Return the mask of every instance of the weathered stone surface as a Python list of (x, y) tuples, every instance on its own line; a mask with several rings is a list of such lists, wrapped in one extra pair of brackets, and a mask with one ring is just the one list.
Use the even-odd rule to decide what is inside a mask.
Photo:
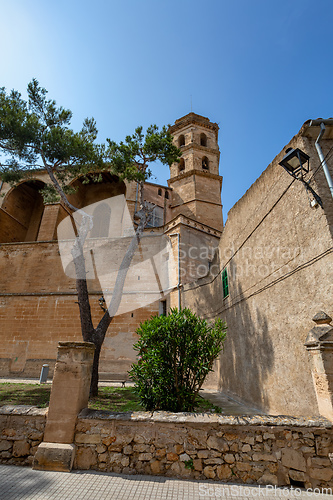
[(211, 479), (214, 479), (216, 475), (214, 468), (211, 466), (207, 466), (203, 469), (203, 473), (207, 478)]
[(190, 456), (186, 453), (184, 453), (179, 456), (179, 460), (183, 462), (190, 460)]
[(200, 471), (201, 472), (203, 468), (202, 464), (202, 460), (200, 459), (194, 459), (193, 462), (193, 466), (196, 471)]
[(292, 480), (297, 481), (305, 482), (307, 479), (307, 477), (305, 473), (304, 472), (291, 469), (289, 471), (289, 475)]
[(230, 465), (221, 465), (217, 467), (216, 471), (217, 475), (220, 480), (228, 479), (232, 476), (232, 472), (230, 467), (228, 466)]
[(5, 451), (6, 451), (12, 448), (13, 444), (13, 442), (12, 441), (2, 440), (0, 442), (0, 452)]
[(283, 448), (282, 451), (281, 449), (282, 453), (281, 461), (283, 466), (290, 468), (305, 472), (306, 472), (306, 462), (304, 456), (299, 452), (298, 451), (291, 448)]
[(250, 452), (251, 450), (251, 446), (248, 444), (246, 444), (242, 446), (241, 451), (244, 453)]
[(227, 454), (223, 457), (225, 461), (226, 462), (230, 464), (235, 462), (235, 458), (234, 455), (230, 454)]
[(101, 442), (101, 435), (99, 434), (91, 434), (81, 433), (77, 433), (75, 436), (75, 442), (78, 444), (100, 444)]
[(320, 480), (324, 481), (328, 481), (332, 480), (333, 476), (333, 469), (331, 468), (310, 468), (309, 470), (309, 474), (311, 478)]
[(218, 450), (222, 452), (230, 450), (229, 449), (229, 447), (225, 440), (223, 438), (219, 438), (215, 436), (209, 436), (209, 437), (207, 440), (207, 446), (216, 450)]
[(203, 459), (208, 458), (209, 454), (208, 450), (200, 450), (197, 452), (198, 458), (199, 458)]
[(249, 463), (237, 462), (236, 463), (237, 469), (240, 471), (244, 471), (249, 472), (251, 469), (251, 465)]
[(272, 474), (266, 473), (265, 474), (257, 480), (258, 484), (264, 484), (277, 486), (278, 484), (278, 477)]
[(174, 462), (179, 460), (179, 456), (177, 454), (170, 452), (172, 453), (167, 453), (167, 455), (166, 456), (168, 461), (170, 461)]
[(102, 444), (98, 444), (96, 447), (96, 451), (98, 454), (102, 454), (106, 452), (107, 451), (107, 447), (106, 446)]
[(254, 453), (252, 458), (255, 462), (259, 461), (270, 462), (276, 462), (277, 460), (276, 456), (268, 454), (266, 454)]
[(150, 465), (152, 474), (157, 474), (161, 473), (161, 462), (159, 460), (156, 460), (151, 463)]
[(166, 454), (166, 450), (165, 448), (163, 449), (157, 449), (156, 452), (156, 457), (160, 459), (164, 457)]
[(91, 468), (95, 467), (97, 464), (97, 459), (96, 454), (92, 448), (90, 447), (79, 447), (76, 454), (75, 461), (75, 468), (78, 469), (88, 470)]
[(109, 454), (110, 463), (118, 465), (121, 463), (122, 457), (123, 459), (122, 453), (113, 452)]
[(103, 463), (107, 462), (108, 454), (107, 452), (103, 452), (103, 453), (98, 454), (98, 458), (99, 462), (105, 462)]
[[(75, 445), (55, 443), (41, 443), (38, 448), (33, 458), (33, 468), (37, 470), (46, 470), (55, 471), (70, 472), (72, 468), (74, 459), (75, 449)], [(82, 462), (80, 468), (90, 468), (88, 467), (82, 467)]]
[[(138, 457), (138, 460), (141, 461), (148, 461), (152, 460), (153, 456), (152, 453), (140, 453)], [(177, 458), (178, 460), (178, 455)]]
[(29, 455), (30, 451), (30, 444), (25, 440), (18, 440), (20, 441), (15, 441), (13, 447), (13, 456), (16, 457), (20, 457), (24, 456)]

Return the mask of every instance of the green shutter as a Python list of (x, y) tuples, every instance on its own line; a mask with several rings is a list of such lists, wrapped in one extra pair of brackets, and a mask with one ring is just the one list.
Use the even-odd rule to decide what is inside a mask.
[(225, 268), (222, 273), (222, 282), (223, 294), (223, 298), (225, 298), (229, 295), (229, 291), (228, 278), (227, 269)]

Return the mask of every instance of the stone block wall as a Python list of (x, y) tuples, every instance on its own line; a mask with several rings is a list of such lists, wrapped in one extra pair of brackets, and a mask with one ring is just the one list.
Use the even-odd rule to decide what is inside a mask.
[(74, 465), (75, 469), (90, 469), (129, 474), (157, 474), (196, 479), (211, 479), (230, 482), (282, 485), (302, 485), (306, 487), (333, 487), (332, 455), (333, 451), (332, 434), (332, 425), (325, 419), (312, 420), (303, 418), (279, 417), (229, 417), (217, 415), (173, 414), (160, 412), (150, 413), (115, 414), (84, 409), (79, 416), (76, 428), (75, 441), (77, 449)]
[(25, 465), (32, 465), (34, 454), (36, 453), (38, 446), (43, 440), (46, 418), (47, 409), (40, 409), (29, 406), (12, 406), (9, 405), (0, 407), (0, 463), (6, 464)]
[[(328, 487), (333, 488), (333, 457), (332, 424), (323, 418), (316, 419), (260, 416), (246, 417), (233, 417), (203, 414), (175, 414), (163, 412), (147, 413), (143, 412), (121, 413), (100, 412), (86, 409), (81, 412), (76, 423), (75, 439), (76, 451), (74, 468), (82, 470), (95, 470), (128, 474), (147, 474), (197, 479), (212, 479), (224, 482), (238, 483), (303, 486), (307, 488)], [(31, 465), (38, 446), (43, 440), (47, 410), (21, 406), (5, 406), (0, 409), (0, 463), (23, 465)]]

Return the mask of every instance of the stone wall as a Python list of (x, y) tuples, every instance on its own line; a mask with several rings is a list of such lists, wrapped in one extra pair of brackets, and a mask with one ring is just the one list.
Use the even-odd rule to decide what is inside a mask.
[[(230, 417), (221, 415), (154, 413), (136, 412), (129, 414), (102, 412), (86, 409), (81, 412), (78, 418), (75, 435), (76, 454), (74, 468), (84, 470), (89, 469), (128, 474), (148, 474), (199, 479), (211, 479), (235, 483), (291, 485), (310, 487), (333, 487), (333, 458), (332, 425), (325, 419), (314, 419), (258, 416), (248, 417)], [(23, 465), (31, 465), (38, 446), (42, 442), (47, 410), (30, 407), (7, 406), (0, 408), (0, 463)]]
[(152, 413), (113, 414), (84, 409), (79, 416), (76, 428), (75, 441), (77, 447), (74, 469), (91, 469), (121, 473), (162, 474), (160, 475), (200, 479), (212, 479), (230, 482), (269, 484), (277, 485), (302, 484), (306, 487), (333, 486), (333, 471), (331, 462), (333, 449), (332, 436), (332, 426), (325, 418), (316, 420), (281, 417), (229, 417), (217, 415), (173, 414), (160, 412)]
[(42, 409), (26, 406), (8, 406), (0, 406), (0, 463), (20, 465), (32, 465), (34, 454), (36, 453), (38, 446), (43, 440), (44, 431), (46, 422), (46, 417), (47, 409)]
[[(310, 185), (323, 197), (324, 209), (311, 207), (308, 194), (301, 182), (295, 181), (278, 165), (284, 154), (283, 150), (230, 211), (219, 244), (219, 263), (211, 268), (212, 275), (203, 280), (184, 287), (183, 306), (189, 307), (201, 316), (211, 320), (219, 316), (227, 322), (228, 330), (224, 353), (220, 356), (219, 389), (272, 414), (307, 415), (319, 414), (317, 401), (308, 354), (304, 346), (309, 330), (313, 327), (312, 319), (318, 311), (323, 311), (332, 317), (332, 291), (333, 269), (332, 246), (332, 223), (333, 205), (326, 180), (323, 175), (313, 141), (303, 135), (302, 130), (287, 146), (298, 147), (310, 155), (310, 171), (306, 179), (316, 174)], [(221, 282), (221, 271), (227, 269), (229, 280), (229, 297), (223, 298)], [(325, 156), (333, 145), (332, 139), (323, 139), (321, 143)]]

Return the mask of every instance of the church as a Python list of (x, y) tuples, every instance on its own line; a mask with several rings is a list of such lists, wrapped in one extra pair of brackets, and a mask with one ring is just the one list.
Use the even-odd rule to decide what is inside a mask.
[[(212, 321), (219, 316), (227, 322), (228, 330), (224, 351), (206, 385), (220, 390), (269, 414), (320, 415), (333, 419), (333, 329), (331, 325), (333, 286), (333, 200), (318, 150), (318, 144), (332, 176), (333, 119), (307, 121), (230, 211), (225, 225), (222, 216), (222, 178), (219, 173), (218, 125), (194, 112), (177, 120), (170, 128), (175, 143), (182, 151), (180, 162), (171, 165), (168, 186), (146, 182), (144, 194), (145, 202), (153, 207), (153, 214), (126, 278), (120, 310), (109, 327), (102, 349), (99, 378), (110, 380), (125, 374), (135, 360), (136, 327), (153, 314), (165, 314), (173, 307), (189, 307), (200, 316)], [(1, 183), (0, 216), (0, 270), (2, 278), (0, 292), (0, 376), (21, 377), (38, 377), (43, 364), (48, 363), (52, 375), (59, 341), (81, 341), (80, 323), (73, 267), (70, 261), (71, 215), (61, 203), (44, 204), (39, 189), (49, 182), (46, 174), (38, 172), (35, 179), (23, 182), (14, 188)], [(104, 313), (103, 306), (112, 293), (117, 267), (135, 227), (134, 215), (138, 205), (138, 190), (135, 182), (121, 182), (106, 171), (100, 184), (83, 184), (79, 178), (74, 181), (75, 193), (70, 196), (71, 204), (89, 211), (94, 217), (94, 226), (87, 240), (86, 256), (89, 294), (94, 324), (98, 322)], [(289, 175), (281, 166), (287, 148), (301, 151), (308, 159), (303, 181)]]

